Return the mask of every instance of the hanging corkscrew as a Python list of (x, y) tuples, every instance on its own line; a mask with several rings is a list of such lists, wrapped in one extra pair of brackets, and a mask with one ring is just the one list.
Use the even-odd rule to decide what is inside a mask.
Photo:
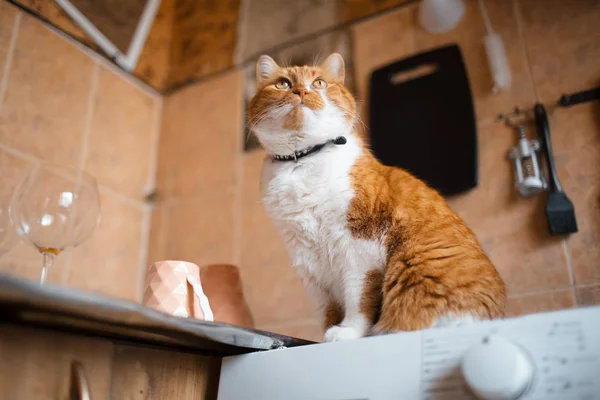
[(521, 124), (516, 126), (518, 133), (518, 145), (508, 150), (507, 157), (513, 161), (515, 170), (515, 187), (521, 196), (527, 197), (536, 195), (546, 189), (547, 184), (541, 171), (537, 154), (540, 150), (540, 142), (537, 140), (527, 140), (525, 125)]
[(505, 114), (500, 114), (499, 119), (504, 121), (509, 126), (517, 131), (518, 144), (507, 151), (507, 158), (513, 161), (515, 173), (515, 187), (520, 195), (526, 197), (533, 196), (547, 189), (547, 184), (540, 167), (538, 153), (541, 148), (539, 140), (528, 140), (526, 132), (526, 125), (532, 122), (532, 117), (529, 112), (516, 107), (512, 112)]

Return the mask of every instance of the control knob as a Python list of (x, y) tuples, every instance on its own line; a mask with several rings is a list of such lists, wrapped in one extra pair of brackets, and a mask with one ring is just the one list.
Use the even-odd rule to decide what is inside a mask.
[(483, 338), (481, 342), (470, 348), (465, 355), (462, 361), (461, 369), (467, 385), (478, 398), (484, 400), (517, 400), (527, 392), (533, 380), (534, 371), (533, 362), (523, 349), (517, 345), (497, 335), (491, 335)]

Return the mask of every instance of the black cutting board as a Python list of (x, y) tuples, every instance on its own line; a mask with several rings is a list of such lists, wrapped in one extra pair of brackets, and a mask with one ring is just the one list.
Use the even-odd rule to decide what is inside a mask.
[(370, 83), (370, 105), (369, 118), (371, 147), (376, 157), (384, 164), (404, 168), (423, 180), (444, 195), (452, 195), (471, 189), (477, 185), (477, 138), (475, 116), (470, 86), (462, 55), (458, 46), (453, 45), (422, 53), (396, 62), (372, 72)]

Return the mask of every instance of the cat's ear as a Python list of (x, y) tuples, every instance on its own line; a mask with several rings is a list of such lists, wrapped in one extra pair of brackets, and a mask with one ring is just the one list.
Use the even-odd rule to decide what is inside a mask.
[(320, 67), (332, 74), (337, 80), (343, 83), (345, 76), (345, 67), (343, 57), (338, 53), (333, 53), (324, 60), (320, 65)]
[(272, 76), (279, 67), (277, 63), (270, 57), (266, 55), (261, 55), (257, 61), (256, 70), (256, 77), (257, 85), (261, 85), (265, 81), (271, 78)]

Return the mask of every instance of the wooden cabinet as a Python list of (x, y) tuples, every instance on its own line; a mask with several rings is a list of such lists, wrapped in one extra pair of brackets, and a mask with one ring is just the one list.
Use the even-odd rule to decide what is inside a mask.
[(65, 333), (7, 325), (0, 325), (0, 397), (4, 399), (19, 400), (58, 400), (69, 399), (70, 387), (72, 383), (71, 372), (73, 362), (79, 362), (89, 383), (90, 395), (92, 400), (109, 398), (113, 344), (107, 340), (76, 336)]
[(220, 358), (151, 348), (117, 345), (114, 349), (112, 372), (111, 394), (113, 399), (131, 400), (174, 399), (211, 400), (216, 399), (217, 395), (220, 366)]
[[(52, 285), (41, 286), (37, 283), (16, 279), (0, 274), (0, 400), (131, 400), (217, 400), (222, 357), (239, 355), (257, 351), (304, 346), (310, 342), (272, 333), (256, 331), (236, 326), (175, 317), (134, 303)], [(71, 387), (89, 387), (90, 396), (72, 395)]]
[[(42, 329), (0, 324), (0, 398), (14, 400), (104, 400), (108, 399), (123, 400), (187, 400), (214, 400), (217, 396), (220, 365), (220, 358), (176, 351), (114, 343), (112, 341)], [(74, 362), (79, 364), (80, 379), (86, 381), (89, 388), (89, 398), (71, 395), (70, 388), (79, 384), (72, 372)]]

